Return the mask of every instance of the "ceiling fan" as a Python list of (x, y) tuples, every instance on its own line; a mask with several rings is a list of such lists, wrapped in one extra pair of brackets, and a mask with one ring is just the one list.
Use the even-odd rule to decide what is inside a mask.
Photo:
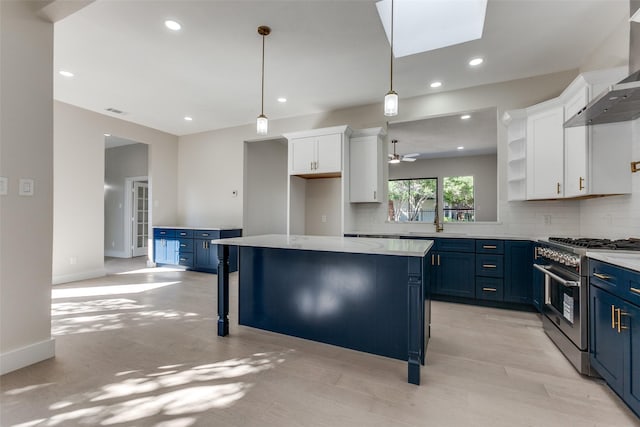
[(419, 153), (414, 153), (403, 155), (402, 156), (396, 153), (396, 147), (398, 140), (395, 139), (391, 141), (393, 145), (393, 154), (389, 154), (389, 163), (394, 164), (399, 163), (402, 161), (409, 162), (413, 162), (417, 160), (415, 157), (419, 156)]

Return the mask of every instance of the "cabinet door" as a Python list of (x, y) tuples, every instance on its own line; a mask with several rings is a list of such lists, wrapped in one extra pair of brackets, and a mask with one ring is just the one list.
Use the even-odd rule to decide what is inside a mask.
[(366, 137), (352, 138), (350, 141), (350, 155), (349, 159), (350, 165), (349, 173), (350, 187), (350, 202), (382, 202), (382, 172), (381, 168), (382, 154), (382, 146), (377, 136), (368, 136)]
[[(590, 184), (587, 179), (588, 151), (588, 137), (589, 127), (585, 126), (565, 128), (565, 151), (564, 160), (565, 174), (564, 197), (573, 197), (588, 194), (588, 185)], [(570, 118), (588, 103), (588, 87), (585, 86), (574, 95), (565, 105), (565, 117)]]
[(436, 257), (436, 289), (435, 293), (470, 298), (475, 298), (475, 254), (471, 253), (437, 252)]
[[(528, 241), (507, 241), (505, 244), (505, 273), (504, 296), (504, 301), (517, 303), (528, 304), (532, 304), (533, 291), (532, 287), (533, 283), (533, 245)], [(540, 292), (543, 287), (540, 286)]]
[(623, 392), (624, 352), (624, 341), (616, 328), (616, 308), (620, 308), (620, 299), (597, 287), (590, 285), (590, 357), (591, 363), (612, 389), (622, 396)]
[(316, 137), (308, 137), (306, 138), (300, 138), (292, 139), (289, 144), (290, 162), (290, 174), (305, 173), (309, 173), (313, 172), (314, 163), (316, 159)]
[(563, 127), (564, 117), (563, 105), (559, 105), (530, 115), (527, 121), (527, 199), (551, 199), (563, 197), (564, 175), (564, 131)]
[(208, 239), (195, 239), (195, 270), (212, 271), (217, 271), (217, 245), (212, 245)]
[(342, 134), (330, 134), (316, 137), (317, 141), (316, 161), (314, 173), (342, 172)]
[(162, 237), (154, 237), (154, 262), (157, 263), (163, 263), (161, 264), (167, 263), (166, 239)]
[(625, 373), (624, 400), (636, 414), (640, 414), (640, 307), (630, 304), (623, 308), (626, 315), (621, 315), (622, 326), (628, 328), (623, 331), (628, 338), (627, 343), (628, 347), (625, 351)]

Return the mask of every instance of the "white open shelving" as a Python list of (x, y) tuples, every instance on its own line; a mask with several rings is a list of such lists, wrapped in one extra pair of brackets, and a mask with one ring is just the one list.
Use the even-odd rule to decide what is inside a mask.
[(503, 113), (503, 121), (508, 128), (507, 135), (507, 169), (508, 201), (515, 201), (526, 200), (526, 130), (527, 126), (526, 117), (526, 112), (523, 110), (514, 110)]

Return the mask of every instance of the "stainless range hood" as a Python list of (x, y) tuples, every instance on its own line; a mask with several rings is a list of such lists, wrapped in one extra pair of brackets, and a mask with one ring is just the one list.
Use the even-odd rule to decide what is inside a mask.
[(596, 98), (572, 117), (564, 123), (564, 127), (570, 127), (601, 124), (633, 120), (640, 117), (640, 69), (618, 83), (609, 87), (609, 89)]
[(620, 82), (609, 87), (606, 91), (595, 98), (585, 107), (563, 124), (565, 128), (569, 127), (584, 126), (627, 121), (634, 120), (640, 116), (640, 13), (640, 0), (630, 0), (630, 20), (629, 34), (630, 38), (629, 49), (629, 65), (630, 71), (637, 70)]

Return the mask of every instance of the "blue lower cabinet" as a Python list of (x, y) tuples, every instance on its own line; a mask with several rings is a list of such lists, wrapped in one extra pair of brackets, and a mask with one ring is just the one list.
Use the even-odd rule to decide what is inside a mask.
[[(218, 262), (217, 253), (217, 245), (211, 244), (212, 240), (221, 238), (238, 237), (242, 235), (242, 229), (198, 230), (180, 228), (176, 229), (164, 228), (154, 228), (154, 260), (156, 264), (161, 264), (179, 265), (195, 271), (217, 273)], [(237, 247), (230, 247), (230, 272), (237, 271)]]
[(476, 298), (482, 300), (503, 301), (504, 289), (504, 284), (502, 278), (481, 277), (476, 277)]
[(640, 273), (614, 266), (608, 264), (610, 274), (604, 277), (610, 282), (621, 285), (612, 289), (616, 294), (610, 292), (611, 287), (606, 285), (596, 274), (603, 278), (603, 275), (592, 270), (590, 278), (590, 360), (592, 365), (608, 384), (636, 414), (640, 417), (640, 306), (635, 304), (633, 292), (624, 292), (628, 285), (639, 281)]
[(445, 295), (468, 298), (475, 298), (475, 253), (453, 252), (436, 252), (432, 258), (434, 261), (434, 266), (432, 276), (433, 294)]
[(506, 241), (505, 246), (504, 299), (505, 302), (525, 304), (533, 304), (533, 284), (542, 282), (534, 282), (533, 277), (534, 247), (531, 241)]

